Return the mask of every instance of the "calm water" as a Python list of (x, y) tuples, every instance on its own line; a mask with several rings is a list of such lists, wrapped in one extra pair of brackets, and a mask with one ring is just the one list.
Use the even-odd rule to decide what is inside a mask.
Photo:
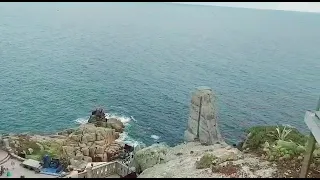
[(0, 132), (29, 132), (48, 133), (75, 126), (87, 117), (95, 107), (103, 106), (109, 112), (128, 121), (127, 132), (131, 138), (149, 144), (154, 142), (157, 137), (171, 145), (182, 141), (188, 115), (190, 94), (195, 87), (205, 85), (213, 88), (218, 98), (220, 127), (224, 137), (230, 142), (238, 140), (244, 129), (253, 125), (278, 124), (289, 124), (303, 131), (307, 129), (303, 121), (304, 111), (315, 107), (320, 91), (320, 14), (198, 6), (157, 3), (0, 3)]

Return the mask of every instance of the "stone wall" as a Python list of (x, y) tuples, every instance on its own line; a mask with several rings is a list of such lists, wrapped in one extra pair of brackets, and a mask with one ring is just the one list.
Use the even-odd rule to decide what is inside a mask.
[(215, 95), (211, 89), (207, 87), (199, 87), (192, 93), (190, 109), (190, 113), (188, 123), (188, 127), (185, 133), (185, 141), (199, 141), (205, 144), (214, 144), (223, 141), (219, 130), (217, 122), (215, 101), (216, 101)]
[(87, 167), (83, 172), (79, 173), (76, 171), (74, 171), (68, 175), (63, 178), (106, 178), (109, 176), (116, 174), (120, 176), (121, 177), (128, 175), (131, 172), (129, 168), (125, 165), (119, 162), (115, 161), (109, 163), (103, 164), (96, 166), (90, 167), (92, 166), (87, 166)]

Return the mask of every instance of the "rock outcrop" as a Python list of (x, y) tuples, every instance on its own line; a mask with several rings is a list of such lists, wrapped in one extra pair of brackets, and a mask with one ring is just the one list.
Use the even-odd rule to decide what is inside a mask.
[(134, 165), (137, 172), (139, 172), (143, 171), (148, 168), (152, 167), (157, 164), (166, 162), (168, 160), (166, 159), (165, 158), (169, 147), (163, 144), (153, 144), (153, 145), (142, 149), (136, 152), (134, 156)]
[(111, 118), (109, 119), (108, 119), (107, 123), (107, 127), (114, 129), (116, 130), (114, 131), (121, 133), (123, 132), (125, 127), (123, 123), (119, 120), (115, 118)]
[(215, 104), (215, 97), (213, 91), (209, 88), (205, 87), (197, 88), (195, 92), (193, 92), (191, 102), (190, 110), (190, 114), (188, 122), (188, 127), (185, 133), (185, 140), (189, 142), (192, 141), (199, 141), (204, 144), (211, 145), (216, 143), (223, 142), (218, 126), (217, 122)]
[[(100, 108), (95, 110), (94, 110), (88, 121), (88, 123), (94, 124), (97, 127), (105, 127), (115, 129), (115, 131), (121, 133), (123, 132), (125, 127), (123, 123), (119, 120), (115, 118), (113, 118), (107, 119), (105, 116), (104, 110)], [(68, 130), (69, 132), (71, 131), (69, 130)]]
[(104, 110), (100, 108), (97, 109), (93, 111), (92, 110), (92, 114), (89, 119), (88, 122), (89, 123), (95, 124), (95, 126), (100, 127), (106, 127), (107, 125), (107, 120), (105, 116)]
[(118, 157), (123, 148), (121, 144), (119, 144), (115, 141), (119, 135), (114, 129), (98, 127), (92, 124), (81, 125), (77, 130), (70, 134), (63, 144), (62, 148), (63, 152), (63, 156), (67, 158), (72, 166), (78, 167), (85, 162), (105, 162), (114, 160)]
[[(156, 164), (144, 170), (137, 178), (224, 178), (233, 177), (245, 178), (247, 177), (252, 178), (263, 177), (261, 178), (272, 177), (276, 171), (276, 168), (269, 162), (257, 158), (249, 154), (245, 154), (237, 149), (227, 145), (219, 144), (204, 146), (199, 142), (189, 142), (189, 143), (177, 145), (177, 146), (168, 148), (164, 157), (165, 161)], [(156, 152), (157, 147), (153, 147)], [(148, 152), (153, 152), (151, 148)], [(145, 151), (146, 155), (150, 155)], [(208, 157), (212, 157), (211, 159), (206, 158)]]

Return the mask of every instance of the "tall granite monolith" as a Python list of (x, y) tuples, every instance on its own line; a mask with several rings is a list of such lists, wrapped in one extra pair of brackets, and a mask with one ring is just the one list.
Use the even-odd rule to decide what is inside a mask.
[(211, 145), (216, 143), (220, 143), (224, 142), (222, 138), (218, 127), (217, 118), (216, 113), (217, 115), (215, 103), (216, 99), (214, 94), (211, 88), (205, 87), (198, 87), (192, 94), (190, 109), (190, 113), (189, 117), (187, 130), (185, 132), (185, 140), (189, 142), (192, 141), (198, 141), (204, 144)]

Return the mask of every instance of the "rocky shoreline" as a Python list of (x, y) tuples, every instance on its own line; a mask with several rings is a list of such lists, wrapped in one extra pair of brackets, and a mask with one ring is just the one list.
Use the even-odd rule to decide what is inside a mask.
[[(168, 147), (164, 145), (153, 145), (137, 152), (134, 159), (136, 169), (142, 172), (139, 177), (150, 178), (156, 178), (161, 177), (165, 178), (178, 177), (186, 178), (191, 177), (215, 178), (220, 177), (265, 177), (273, 178), (284, 177), (299, 177), (299, 174), (304, 154), (306, 150), (307, 136), (301, 133), (296, 129), (291, 127), (277, 126), (258, 126), (249, 128), (246, 133), (246, 137), (241, 143), (231, 146), (226, 144), (221, 137), (216, 117), (215, 104), (215, 96), (210, 88), (200, 87), (192, 94), (189, 119), (185, 136), (186, 143), (181, 144), (174, 147)], [(314, 153), (310, 171), (307, 177), (320, 177), (320, 159), (320, 147), (317, 143)]]
[(124, 144), (116, 141), (124, 130), (124, 124), (119, 120), (114, 118), (106, 119), (105, 114), (103, 109), (98, 109), (93, 111), (87, 124), (83, 124), (76, 128), (67, 129), (52, 135), (46, 135), (16, 134), (4, 135), (0, 138), (6, 140), (10, 148), (12, 153), (16, 155), (22, 159), (27, 158), (41, 161), (45, 154), (49, 155), (53, 158), (57, 158), (64, 166), (66, 171), (70, 171), (74, 170), (83, 171), (89, 162), (107, 162), (112, 161), (118, 158), (124, 150)]
[[(306, 148), (307, 137), (294, 128), (281, 126), (260, 126), (249, 128), (245, 140), (239, 144), (231, 146), (225, 143), (220, 134), (215, 107), (215, 96), (213, 92), (210, 88), (200, 87), (192, 94), (189, 119), (185, 133), (185, 143), (170, 147), (161, 143), (152, 145), (139, 150), (135, 149), (133, 153), (128, 156), (128, 148), (123, 144), (116, 141), (124, 130), (124, 126), (122, 122), (116, 119), (106, 119), (103, 109), (98, 109), (93, 111), (88, 123), (72, 129), (67, 129), (53, 135), (30, 135), (24, 134), (3, 136), (2, 139), (7, 139), (10, 146), (15, 154), (29, 158), (39, 160), (46, 154), (60, 159), (68, 171), (76, 170), (82, 172), (86, 166), (88, 162), (107, 162), (120, 159), (137, 172), (141, 178), (157, 178), (161, 177), (165, 178), (178, 177), (182, 178), (201, 177), (205, 178), (232, 177), (266, 178), (283, 177), (297, 177), (300, 171), (301, 163)], [(317, 143), (313, 156), (313, 159), (308, 177), (320, 177), (320, 159), (320, 147)]]

